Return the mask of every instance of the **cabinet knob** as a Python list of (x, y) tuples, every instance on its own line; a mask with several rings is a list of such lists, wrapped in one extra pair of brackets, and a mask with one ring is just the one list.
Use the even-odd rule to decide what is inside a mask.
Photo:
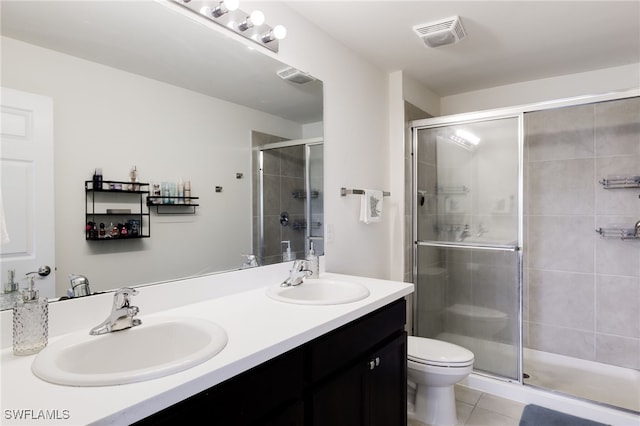
[(380, 358), (378, 357), (375, 358), (369, 361), (369, 369), (372, 370), (376, 367), (380, 365)]

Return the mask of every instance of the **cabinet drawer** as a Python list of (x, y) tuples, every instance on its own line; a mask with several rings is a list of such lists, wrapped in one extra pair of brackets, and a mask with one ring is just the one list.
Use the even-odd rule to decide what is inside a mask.
[(346, 325), (334, 331), (311, 342), (306, 348), (305, 358), (306, 362), (306, 381), (315, 382), (347, 365), (355, 360), (371, 351), (374, 347), (389, 338), (404, 331), (404, 327), (406, 315), (406, 303), (403, 298), (360, 319)]

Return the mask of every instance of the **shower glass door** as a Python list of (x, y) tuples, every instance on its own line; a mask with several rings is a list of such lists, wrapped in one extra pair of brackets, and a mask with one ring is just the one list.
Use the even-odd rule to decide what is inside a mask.
[(521, 117), (517, 115), (470, 121), (439, 123), (437, 118), (414, 122), (414, 186), (416, 193), (414, 208), (414, 233), (415, 249), (414, 280), (416, 287), (414, 298), (414, 335), (448, 341), (471, 350), (475, 354), (474, 370), (510, 380), (521, 381), (521, 224), (520, 204), (521, 174)]

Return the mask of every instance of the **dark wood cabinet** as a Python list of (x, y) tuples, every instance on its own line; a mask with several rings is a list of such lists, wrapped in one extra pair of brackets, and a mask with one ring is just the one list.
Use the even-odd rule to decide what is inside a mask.
[(405, 303), (401, 300), (309, 343), (306, 349), (306, 359), (311, 385), (307, 388), (306, 413), (306, 424), (315, 426), (332, 425), (350, 426), (361, 425), (373, 426), (406, 425), (407, 336), (404, 331), (405, 315)]
[(178, 423), (201, 423), (203, 419), (218, 425), (291, 426), (356, 426), (406, 426), (407, 339), (405, 330), (405, 300), (401, 299), (327, 334), (207, 390), (178, 403), (136, 423), (138, 425), (170, 425)]

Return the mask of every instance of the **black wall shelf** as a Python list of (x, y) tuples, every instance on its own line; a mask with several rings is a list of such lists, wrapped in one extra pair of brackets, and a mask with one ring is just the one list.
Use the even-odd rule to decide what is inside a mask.
[[(196, 208), (200, 204), (192, 202), (199, 199), (199, 197), (181, 197), (175, 196), (171, 197), (159, 196), (147, 196), (147, 205), (149, 208), (154, 207), (157, 215), (196, 214)], [(174, 202), (168, 202), (168, 200), (172, 200)]]
[[(100, 187), (94, 187), (94, 181), (88, 179), (85, 183), (85, 240), (90, 241), (101, 241), (130, 240), (150, 237), (150, 212), (144, 201), (149, 192), (149, 183), (118, 181), (103, 181), (99, 183)], [(112, 212), (106, 207), (110, 203), (114, 204), (117, 202), (119, 207), (123, 204), (131, 205), (132, 209), (119, 208)], [(127, 230), (123, 235), (122, 231), (123, 227)], [(100, 224), (104, 224), (104, 228), (100, 228)], [(105, 211), (95, 211), (101, 208)]]

